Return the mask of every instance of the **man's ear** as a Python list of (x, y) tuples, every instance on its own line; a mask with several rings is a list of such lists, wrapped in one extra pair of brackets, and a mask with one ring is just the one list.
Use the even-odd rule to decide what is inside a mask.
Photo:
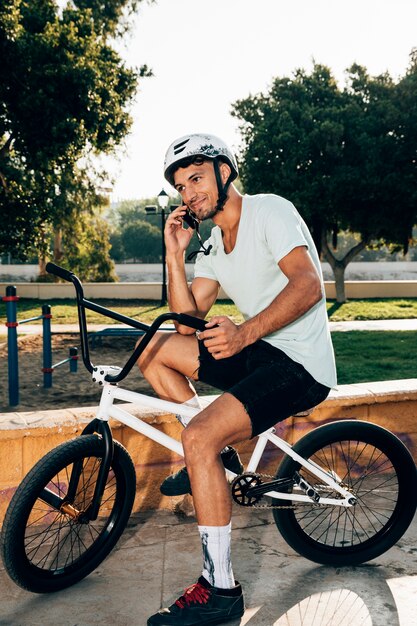
[(223, 184), (225, 184), (229, 177), (231, 173), (231, 169), (229, 165), (227, 163), (223, 162), (221, 163), (220, 164), (220, 171), (221, 177)]

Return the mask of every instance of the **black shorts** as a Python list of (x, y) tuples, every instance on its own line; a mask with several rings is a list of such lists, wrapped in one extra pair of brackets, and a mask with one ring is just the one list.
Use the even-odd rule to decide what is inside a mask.
[(302, 365), (294, 361), (279, 349), (265, 341), (260, 340), (244, 349), (238, 354), (228, 358), (218, 360), (214, 359), (205, 346), (203, 341), (199, 341), (200, 363), (198, 374), (199, 380), (231, 394), (243, 404), (251, 420), (253, 437), (265, 431), (280, 421), (299, 412), (307, 410), (322, 402), (329, 394), (330, 388), (319, 383), (308, 373)]

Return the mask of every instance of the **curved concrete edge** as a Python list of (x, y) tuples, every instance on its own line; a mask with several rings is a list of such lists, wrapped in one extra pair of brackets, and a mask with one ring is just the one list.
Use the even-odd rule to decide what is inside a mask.
[(359, 404), (371, 404), (381, 402), (394, 401), (417, 400), (417, 377), (410, 379), (406, 379), (370, 382), (342, 385), (331, 391), (327, 399), (320, 407), (339, 406)]
[[(361, 419), (379, 424), (395, 433), (407, 446), (416, 459), (417, 451), (417, 379), (341, 385), (330, 393), (329, 397), (308, 416), (294, 416), (276, 425), (277, 434), (292, 444), (314, 427), (336, 419)], [(36, 462), (57, 445), (80, 434), (87, 423), (96, 415), (96, 406), (43, 411), (4, 413), (0, 414), (0, 521), (3, 519), (8, 503), (21, 480)], [(137, 494), (133, 511), (149, 509), (174, 509), (179, 507), (187, 512), (192, 509), (191, 497), (168, 498), (159, 493), (159, 485), (165, 476), (183, 465), (181, 457), (146, 438), (130, 428), (111, 421), (115, 438), (127, 448), (134, 462), (137, 474)], [(180, 437), (181, 427), (173, 415), (130, 404), (125, 406), (133, 414), (154, 425), (163, 432), (176, 438)], [(273, 447), (267, 448), (260, 471), (265, 473), (274, 474), (283, 455)], [(237, 447), (245, 463), (253, 450), (253, 442), (244, 442)], [(203, 405), (212, 402), (219, 396), (206, 396), (202, 398)]]
[[(417, 297), (417, 280), (400, 280), (382, 279), (380, 280), (345, 280), (345, 287), (346, 297), (350, 299), (400, 297)], [(109, 299), (138, 299), (159, 300), (161, 296), (161, 282), (118, 282), (114, 283), (83, 283), (85, 296), (90, 299), (102, 298)], [(19, 297), (34, 298), (43, 300), (52, 298), (74, 298), (74, 286), (69, 283), (56, 283), (16, 282)], [(336, 298), (335, 282), (331, 280), (325, 280), (324, 285), (326, 297), (332, 299)], [(4, 293), (6, 286), (15, 283), (11, 282), (0, 282), (0, 292)], [(228, 298), (227, 293), (221, 288), (219, 295), (220, 299)]]

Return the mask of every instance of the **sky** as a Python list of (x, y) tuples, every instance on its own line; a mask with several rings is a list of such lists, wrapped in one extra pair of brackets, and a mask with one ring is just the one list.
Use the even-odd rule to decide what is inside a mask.
[(417, 1), (411, 0), (159, 0), (155, 3), (144, 1), (132, 22), (131, 31), (117, 47), (128, 66), (148, 65), (154, 73), (154, 77), (141, 79), (137, 96), (131, 110), (133, 125), (117, 160), (109, 157), (103, 162), (114, 178), (111, 200), (135, 199), (156, 196), (162, 188), (171, 193), (172, 189), (163, 177), (163, 160), (166, 149), (173, 140), (187, 133), (198, 132), (212, 133), (221, 137), (235, 150), (240, 145), (239, 122), (230, 115), (232, 102), (270, 89), (274, 77), (289, 76), (299, 67), (311, 70), (313, 61), (329, 66), (340, 84), (344, 85), (346, 68), (355, 62), (365, 66), (372, 76), (388, 71), (395, 79), (404, 74), (412, 48), (417, 46)]

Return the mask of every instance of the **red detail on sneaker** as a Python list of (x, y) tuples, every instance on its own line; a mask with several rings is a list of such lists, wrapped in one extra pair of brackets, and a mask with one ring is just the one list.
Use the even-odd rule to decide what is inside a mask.
[(201, 583), (198, 582), (185, 589), (184, 595), (179, 598), (175, 603), (178, 607), (182, 609), (198, 602), (200, 604), (206, 604), (211, 594), (210, 590), (203, 586)]

